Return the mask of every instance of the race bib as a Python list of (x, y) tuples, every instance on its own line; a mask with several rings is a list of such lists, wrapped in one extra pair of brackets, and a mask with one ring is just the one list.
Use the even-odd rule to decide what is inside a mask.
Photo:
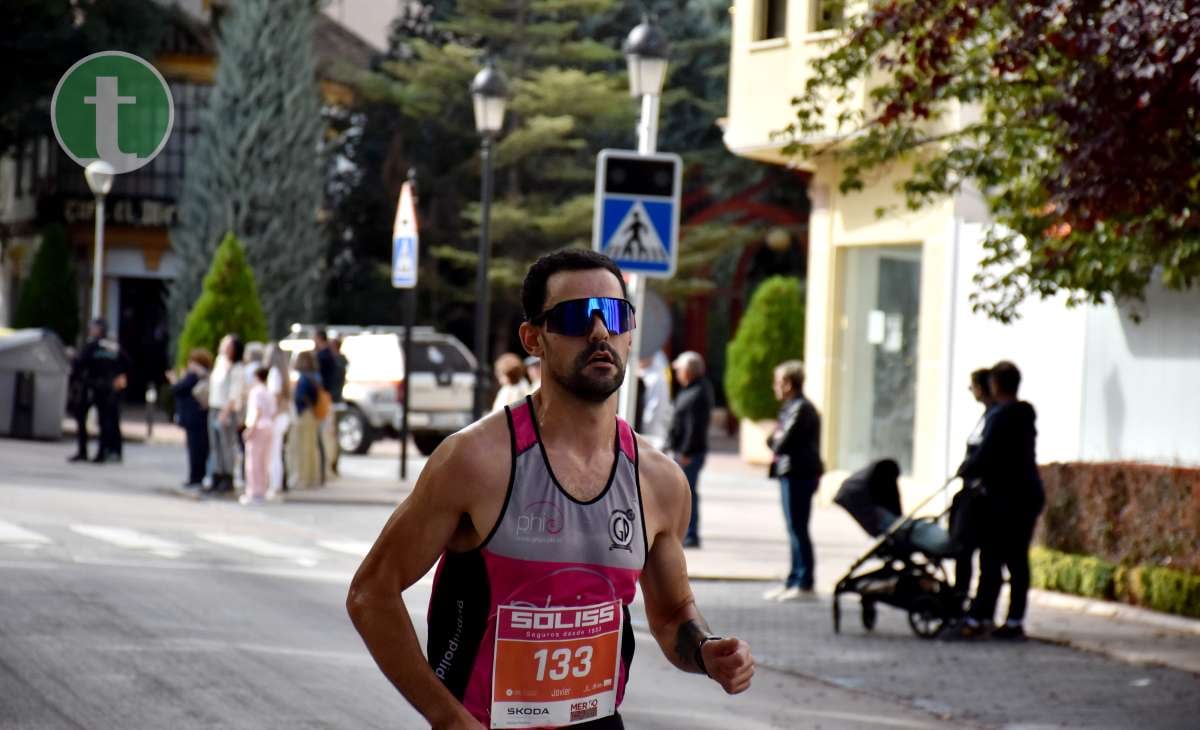
[(498, 607), (491, 712), (491, 723), (493, 728), (523, 728), (570, 725), (609, 716), (615, 713), (620, 663), (620, 641), (623, 617), (621, 600), (582, 607), (536, 609), (514, 606)]

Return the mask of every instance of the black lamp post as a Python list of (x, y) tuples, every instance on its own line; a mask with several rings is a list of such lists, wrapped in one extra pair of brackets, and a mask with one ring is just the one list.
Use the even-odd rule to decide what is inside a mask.
[(508, 90), (504, 75), (488, 60), (484, 68), (477, 73), (470, 87), (474, 108), (476, 127), (482, 138), (481, 154), (483, 167), (480, 233), (477, 270), (477, 292), (475, 314), (475, 336), (474, 349), (478, 364), (473, 409), (474, 420), (479, 420), (485, 411), (484, 400), (491, 371), (488, 353), (490, 294), (488, 275), (490, 256), (489, 226), (492, 191), (492, 141), (502, 128)]

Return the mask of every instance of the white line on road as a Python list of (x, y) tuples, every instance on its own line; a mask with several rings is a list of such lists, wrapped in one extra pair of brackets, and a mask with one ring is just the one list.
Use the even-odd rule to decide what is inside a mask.
[(303, 567), (311, 567), (317, 565), (317, 553), (309, 549), (275, 543), (255, 536), (224, 533), (196, 533), (201, 539), (214, 543), (241, 550), (263, 557), (290, 560)]
[(321, 547), (330, 551), (342, 553), (358, 557), (364, 557), (370, 549), (372, 544), (364, 541), (346, 540), (320, 540), (316, 543)]
[(53, 543), (50, 539), (38, 533), (29, 530), (12, 523), (0, 520), (0, 544), (14, 545), (21, 547), (36, 547)]
[(74, 524), (69, 526), (70, 530), (82, 535), (129, 549), (143, 551), (164, 558), (179, 558), (187, 551), (184, 546), (158, 537), (127, 528), (95, 525)]

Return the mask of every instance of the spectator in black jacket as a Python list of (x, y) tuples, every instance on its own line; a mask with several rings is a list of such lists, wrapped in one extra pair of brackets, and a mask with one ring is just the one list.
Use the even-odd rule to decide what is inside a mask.
[[(964, 480), (963, 487), (953, 498), (950, 514), (950, 534), (958, 549), (954, 588), (966, 602), (972, 581), (974, 553), (978, 550), (981, 528), (979, 521), (981, 510), (986, 507), (984, 490), (981, 482), (978, 478)], [(996, 404), (991, 394), (990, 378), (991, 369), (983, 368), (971, 372), (970, 390), (974, 398), (985, 408), (967, 441), (965, 458), (970, 459), (979, 448), (987, 421)]]
[(691, 515), (683, 547), (700, 547), (698, 478), (705, 461), (708, 449), (708, 431), (714, 400), (712, 387), (705, 375), (705, 362), (697, 352), (688, 351), (679, 355), (672, 364), (676, 379), (681, 388), (674, 401), (674, 409), (666, 448), (683, 470), (691, 491)]
[(207, 379), (213, 363), (212, 354), (206, 348), (196, 348), (189, 353), (187, 368), (181, 377), (169, 370), (165, 376), (170, 383), (175, 403), (176, 421), (185, 431), (189, 468), (188, 479), (183, 486), (189, 490), (198, 490), (202, 487), (209, 451), (208, 426), (208, 406)]
[[(978, 447), (963, 462), (957, 474), (967, 481), (978, 478), (986, 493), (984, 523), (981, 530), (980, 584), (966, 619), (954, 634), (959, 638), (975, 638), (989, 635), (997, 639), (1023, 639), (1025, 635), (1022, 627), (1030, 579), (1028, 555), (1037, 519), (1044, 505), (1044, 492), (1036, 461), (1036, 413), (1030, 404), (1016, 399), (1022, 375), (1012, 362), (1002, 361), (992, 368), (990, 378), (994, 406), (987, 418)], [(1010, 602), (1006, 624), (990, 632), (1005, 566), (1010, 576)]]
[(794, 360), (781, 363), (774, 371), (774, 392), (781, 405), (776, 429), (767, 442), (774, 453), (769, 475), (780, 480), (785, 523), (789, 534), (791, 565), (784, 585), (764, 593), (764, 599), (784, 602), (813, 599), (815, 556), (808, 530), (811, 502), (823, 473), (823, 464), (820, 457), (820, 414), (803, 393), (805, 373), (803, 363)]

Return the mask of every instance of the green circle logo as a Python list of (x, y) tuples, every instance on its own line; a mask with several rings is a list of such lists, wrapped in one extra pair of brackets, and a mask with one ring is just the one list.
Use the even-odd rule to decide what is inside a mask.
[(101, 159), (111, 164), (117, 173), (131, 172), (149, 163), (162, 150), (170, 136), (174, 119), (173, 100), (168, 85), (156, 68), (140, 57), (122, 51), (106, 51), (90, 55), (75, 63), (60, 79), (53, 95), (51, 107), (52, 126), (59, 144), (72, 159), (82, 166)]

